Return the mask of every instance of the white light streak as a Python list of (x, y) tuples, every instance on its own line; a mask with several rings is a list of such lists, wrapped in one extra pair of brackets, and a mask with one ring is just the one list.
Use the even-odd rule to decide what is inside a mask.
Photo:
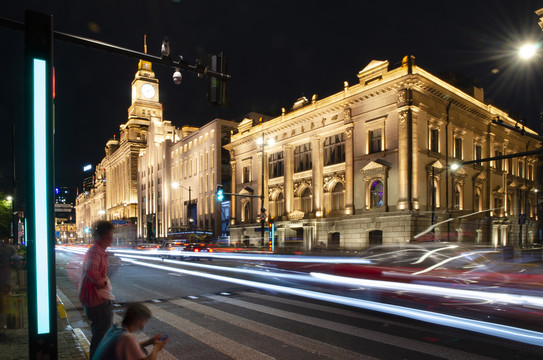
[(250, 287), (310, 298), (313, 299), (345, 305), (376, 311), (409, 318), (421, 321), (472, 331), (506, 339), (539, 346), (543, 346), (543, 333), (515, 327), (470, 319), (466, 319), (454, 316), (435, 313), (427, 311), (403, 307), (395, 305), (375, 303), (370, 301), (357, 299), (336, 295), (325, 294), (315, 291), (299, 289), (253, 281), (233, 278), (190, 270), (169, 267), (162, 265), (152, 264), (134, 260), (128, 260), (134, 264), (164, 270), (170, 272), (174, 272), (242, 285)]

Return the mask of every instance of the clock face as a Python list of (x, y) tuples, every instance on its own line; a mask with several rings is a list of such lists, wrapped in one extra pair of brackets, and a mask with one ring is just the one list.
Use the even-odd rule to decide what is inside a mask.
[(155, 87), (150, 84), (144, 84), (141, 88), (141, 92), (144, 97), (149, 98), (149, 99), (154, 97), (155, 93)]

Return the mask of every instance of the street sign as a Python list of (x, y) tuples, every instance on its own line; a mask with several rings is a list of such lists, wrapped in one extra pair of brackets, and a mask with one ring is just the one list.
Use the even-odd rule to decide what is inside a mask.
[(267, 213), (261, 213), (260, 218), (262, 221), (266, 220), (267, 215), (265, 214)]

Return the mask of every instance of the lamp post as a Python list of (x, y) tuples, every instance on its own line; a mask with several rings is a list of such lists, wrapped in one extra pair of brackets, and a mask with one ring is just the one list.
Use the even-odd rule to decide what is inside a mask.
[(10, 229), (12, 240), (13, 243), (16, 244), (14, 228), (13, 215), (13, 197), (11, 196), (7, 196), (6, 199), (10, 204), (10, 212), (11, 218), (10, 225)]
[[(257, 139), (257, 144), (261, 146), (261, 207), (260, 211), (261, 233), (261, 246), (264, 246), (265, 222), (266, 214), (266, 210), (264, 206), (265, 196), (264, 192), (265, 190), (264, 182), (265, 178), (265, 148), (266, 142), (264, 133), (262, 133), (262, 137)], [(274, 145), (274, 141), (273, 138), (269, 138), (266, 145)]]
[(188, 191), (189, 195), (187, 207), (187, 218), (189, 223), (189, 227), (194, 230), (193, 226), (194, 220), (192, 217), (191, 211), (192, 207), (191, 200), (191, 194), (192, 190), (190, 186), (188, 188), (181, 185), (177, 182), (173, 182), (172, 184), (172, 188), (176, 189), (178, 188), (182, 188)]

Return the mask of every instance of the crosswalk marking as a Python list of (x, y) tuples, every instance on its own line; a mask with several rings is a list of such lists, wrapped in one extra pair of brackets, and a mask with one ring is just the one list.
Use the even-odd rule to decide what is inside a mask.
[(210, 316), (237, 326), (280, 341), (286, 344), (297, 347), (314, 354), (332, 359), (336, 359), (340, 358), (345, 360), (352, 359), (374, 359), (373, 357), (367, 356), (345, 349), (319, 341), (308, 338), (264, 324), (235, 315), (230, 314), (220, 310), (191, 301), (180, 299), (170, 301), (173, 303), (193, 311), (201, 313), (206, 316)]
[(159, 306), (148, 304), (155, 318), (168, 324), (182, 332), (188, 335), (231, 358), (242, 360), (251, 360), (260, 359), (265, 360), (274, 358), (256, 350), (234, 341), (214, 332), (182, 318), (160, 308)]
[(349, 325), (295, 313), (277, 309), (227, 297), (212, 295), (207, 295), (210, 299), (238, 306), (244, 308), (287, 319), (296, 321), (350, 335), (386, 344), (435, 356), (443, 357), (449, 359), (490, 359), (490, 358), (469, 353), (462, 351), (428, 343), (409, 339), (380, 332), (364, 329)]
[[(372, 315), (368, 312), (362, 314), (359, 312), (351, 310), (335, 308), (334, 307), (316, 304), (308, 304), (307, 302), (274, 296), (261, 293), (257, 292), (247, 291), (239, 294), (248, 297), (260, 299), (266, 301), (271, 301), (289, 305), (311, 309), (343, 316), (347, 316), (351, 318), (355, 318), (374, 321), (378, 322), (382, 322), (382, 317)], [(386, 323), (390, 325), (398, 325), (404, 328), (407, 328), (419, 331), (426, 331), (425, 327), (391, 321), (389, 318)]]

